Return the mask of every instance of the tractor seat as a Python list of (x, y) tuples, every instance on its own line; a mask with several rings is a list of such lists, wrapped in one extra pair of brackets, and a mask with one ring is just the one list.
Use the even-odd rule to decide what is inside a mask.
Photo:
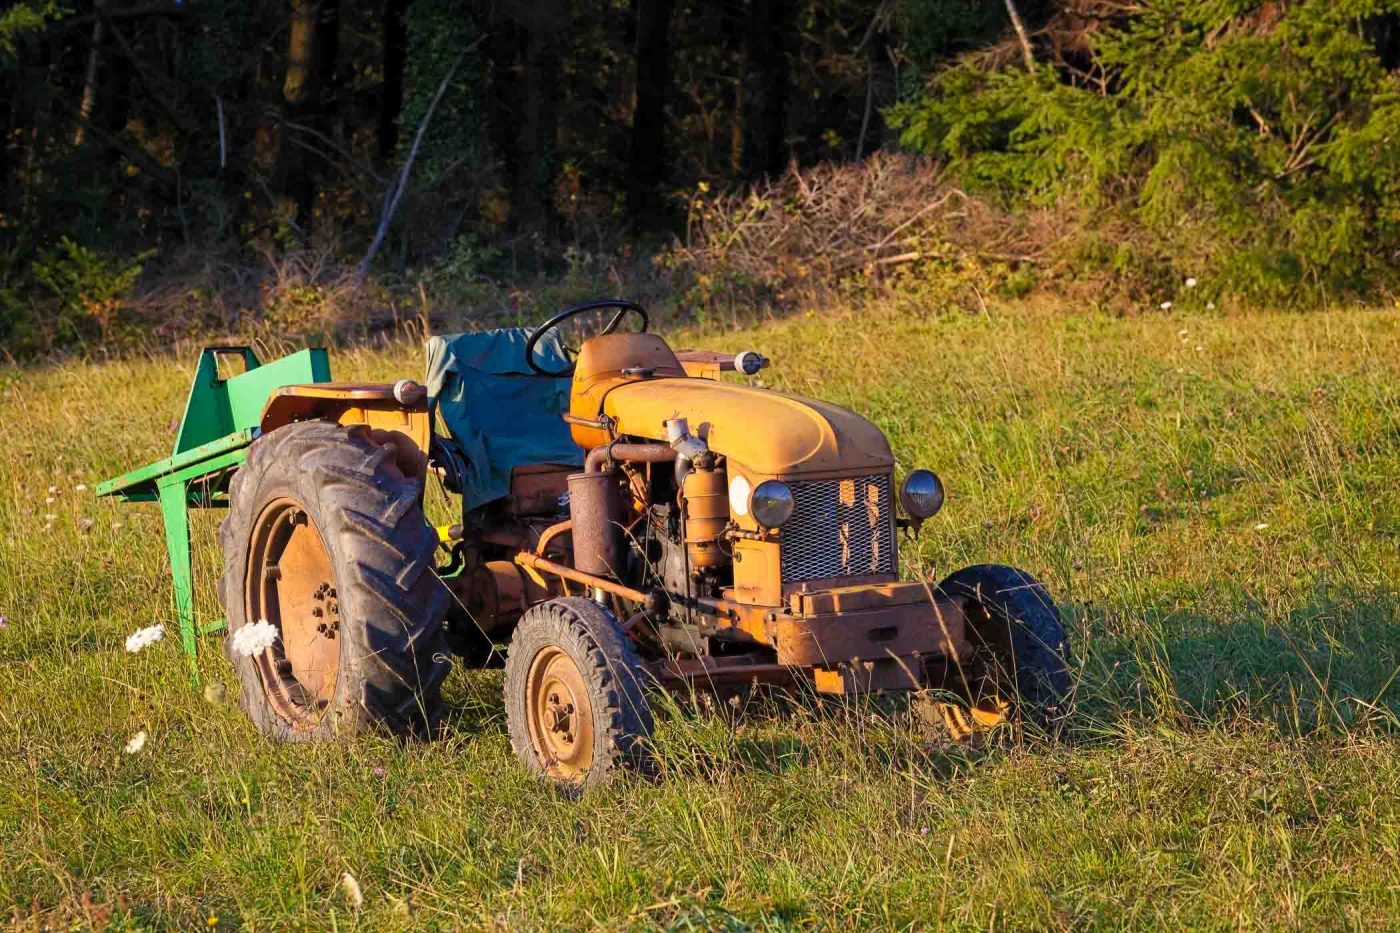
[[(459, 444), (468, 461), (463, 483), (464, 506), (470, 510), (510, 495), (512, 473), (519, 468), (548, 464), (579, 468), (583, 457), (561, 415), (569, 406), (571, 378), (542, 376), (530, 370), (525, 359), (525, 346), (531, 332), (528, 328), (504, 328), (450, 336), (432, 336), (427, 343), (427, 384), (430, 404), (435, 404), (451, 437)], [(548, 368), (563, 368), (570, 363), (556, 335), (546, 335), (536, 348), (536, 358)]]

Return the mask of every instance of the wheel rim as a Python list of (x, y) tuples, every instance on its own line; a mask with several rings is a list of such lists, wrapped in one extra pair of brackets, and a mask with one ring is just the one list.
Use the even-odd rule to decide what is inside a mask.
[(339, 602), (330, 558), (317, 527), (302, 505), (288, 496), (270, 502), (256, 520), (250, 548), (246, 588), (246, 623), (266, 620), (278, 629), (280, 637), (273, 645), (253, 659), (259, 671), (269, 703), (283, 720), (298, 728), (309, 728), (320, 722), (334, 694), (339, 670)]
[(561, 647), (549, 646), (538, 653), (532, 662), (527, 678), (526, 709), (528, 731), (542, 767), (551, 777), (573, 783), (582, 782), (592, 764), (594, 738), (592, 709), (584, 679), (572, 658)]

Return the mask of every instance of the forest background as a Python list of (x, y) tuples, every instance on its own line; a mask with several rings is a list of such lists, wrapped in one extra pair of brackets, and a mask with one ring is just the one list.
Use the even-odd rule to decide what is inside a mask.
[(191, 336), (239, 332), (295, 338), (370, 336), (413, 319), (461, 328), (535, 317), (573, 297), (625, 293), (688, 319), (743, 318), (881, 291), (923, 314), (1040, 292), (1120, 312), (1176, 305), (1201, 309), (1394, 303), (1400, 261), (1400, 0), (604, 0), (475, 0), (19, 0), (0, 15), (0, 176), (0, 345), (9, 356), (120, 352)]

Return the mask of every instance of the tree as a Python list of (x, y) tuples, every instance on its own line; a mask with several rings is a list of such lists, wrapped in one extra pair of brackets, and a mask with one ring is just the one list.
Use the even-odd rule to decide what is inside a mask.
[(789, 88), (788, 59), (785, 47), (792, 31), (791, 0), (750, 0), (745, 42), (745, 69), (743, 79), (743, 171), (748, 178), (779, 174), (786, 165), (785, 122)]
[(636, 87), (631, 136), (629, 194), (628, 206), (633, 222), (644, 227), (654, 225), (663, 219), (664, 205), (658, 190), (665, 178), (666, 105), (670, 89), (670, 64), (671, 52), (669, 39), (674, 0), (636, 0), (635, 70)]

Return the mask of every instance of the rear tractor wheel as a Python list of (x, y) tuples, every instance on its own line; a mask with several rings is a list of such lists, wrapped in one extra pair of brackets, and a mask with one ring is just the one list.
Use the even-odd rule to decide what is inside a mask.
[(602, 784), (621, 770), (648, 771), (651, 763), (647, 745), (654, 725), (642, 681), (642, 665), (627, 636), (611, 612), (589, 599), (567, 596), (536, 605), (523, 615), (513, 635), (506, 660), (505, 699), (508, 726), (513, 748), (529, 770), (568, 792)]
[[(225, 648), (241, 680), (241, 705), (261, 731), (282, 741), (319, 740), (379, 727), (394, 733), (426, 733), (440, 714), (440, 685), (451, 667), (443, 626), (449, 595), (433, 569), (436, 535), (425, 520), (420, 506), (421, 479), (402, 472), (396, 446), (376, 443), (367, 428), (312, 421), (282, 427), (258, 439), (231, 483), (229, 513), (220, 530), (226, 566), (219, 586), (230, 626)], [(270, 646), (246, 655), (240, 631), (265, 621), (276, 635)]]
[(1028, 573), (1011, 567), (990, 564), (965, 567), (940, 582), (939, 591), (961, 602), (967, 619), (967, 636), (973, 655), (951, 669), (944, 687), (963, 696), (965, 703), (939, 703), (938, 709), (949, 732), (959, 741), (1009, 725), (1030, 723), (1056, 737), (1068, 719), (1071, 693), (1069, 646), (1057, 606), (1044, 586)]

